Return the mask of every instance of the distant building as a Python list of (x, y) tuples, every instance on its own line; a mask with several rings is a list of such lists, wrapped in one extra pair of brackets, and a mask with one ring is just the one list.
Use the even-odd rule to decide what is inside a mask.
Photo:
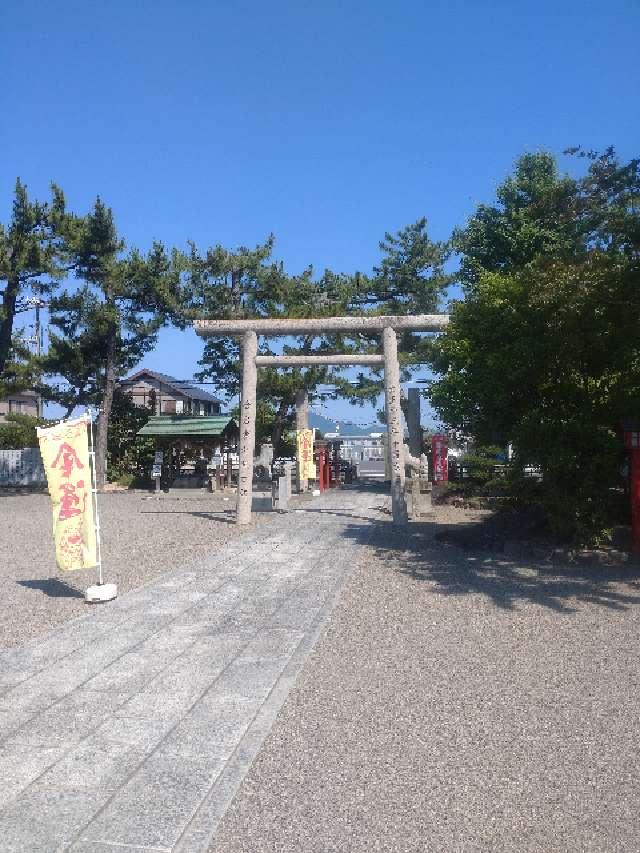
[(343, 421), (331, 421), (313, 413), (309, 417), (309, 426), (321, 431), (325, 439), (333, 439), (337, 438), (341, 439), (340, 455), (342, 459), (357, 464), (363, 462), (382, 462), (384, 459), (387, 427), (382, 424), (374, 424), (364, 427), (359, 426)]
[(30, 415), (34, 417), (38, 417), (38, 404), (39, 398), (35, 391), (28, 390), (24, 390), (9, 395), (6, 399), (0, 400), (0, 423), (6, 422), (6, 415), (11, 414), (19, 414)]
[(202, 416), (220, 415), (221, 411), (221, 401), (208, 392), (197, 387), (188, 381), (182, 381), (168, 375), (148, 369), (142, 369), (118, 383), (120, 390), (129, 395), (136, 405), (152, 407), (156, 415), (187, 414)]
[(328, 432), (324, 434), (324, 439), (333, 439), (337, 438), (341, 439), (340, 458), (355, 464), (362, 462), (383, 461), (385, 453), (384, 446), (386, 442), (386, 433), (378, 432), (372, 432), (366, 435), (350, 435), (339, 432)]

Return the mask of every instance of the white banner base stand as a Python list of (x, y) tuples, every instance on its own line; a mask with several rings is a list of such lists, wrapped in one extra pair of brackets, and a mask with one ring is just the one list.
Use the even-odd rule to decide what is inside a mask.
[(110, 601), (117, 597), (117, 585), (113, 583), (109, 583), (105, 584), (95, 584), (86, 589), (85, 597), (86, 603), (98, 603)]

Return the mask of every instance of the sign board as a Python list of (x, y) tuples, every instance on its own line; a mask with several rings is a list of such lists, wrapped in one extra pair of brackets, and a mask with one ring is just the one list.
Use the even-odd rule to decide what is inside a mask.
[(432, 438), (432, 455), (433, 477), (435, 483), (448, 481), (448, 458), (447, 437), (444, 435), (434, 435)]
[(156, 451), (155, 454), (154, 461), (154, 465), (162, 465), (163, 461), (163, 451)]
[(67, 571), (94, 567), (98, 562), (92, 491), (92, 476), (90, 466), (88, 443), (88, 429), (90, 425), (90, 418), (84, 416), (78, 419), (70, 420), (49, 428), (38, 428), (37, 433), (52, 503), (53, 527), (57, 563), (60, 569)]
[(314, 430), (310, 429), (297, 430), (297, 456), (299, 475), (300, 479), (315, 479), (316, 475), (316, 471), (313, 452), (314, 448)]
[(151, 474), (152, 478), (156, 478), (161, 477), (162, 473), (162, 465), (153, 464), (152, 470)]
[(214, 467), (220, 467), (223, 463), (223, 456), (220, 454), (214, 454), (211, 458), (211, 460), (210, 465)]

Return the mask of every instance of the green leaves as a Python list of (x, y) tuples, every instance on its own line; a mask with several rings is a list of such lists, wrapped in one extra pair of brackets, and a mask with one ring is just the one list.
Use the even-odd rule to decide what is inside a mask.
[(515, 174), (498, 189), (496, 206), (480, 206), (465, 230), (456, 234), (456, 244), (463, 253), (461, 273), (466, 286), (466, 300), (454, 306), (450, 327), (440, 340), (435, 365), (443, 377), (431, 387), (431, 400), (446, 422), (485, 442), (512, 443), (522, 463), (541, 465), (544, 475), (541, 493), (553, 527), (565, 537), (581, 542), (599, 537), (610, 522), (607, 496), (619, 483), (617, 478), (619, 447), (614, 428), (622, 420), (640, 414), (640, 365), (638, 335), (640, 328), (640, 272), (638, 250), (639, 213), (632, 205), (638, 189), (638, 161), (620, 165), (610, 151), (601, 156), (592, 155), (586, 175), (579, 181), (559, 176), (551, 155), (528, 155), (517, 163)]
[(428, 235), (426, 218), (422, 218), (393, 235), (388, 232), (378, 246), (383, 253), (381, 264), (374, 269), (374, 277), (371, 281), (371, 301), (376, 309), (376, 313), (404, 314), (415, 313), (436, 313), (442, 295), (454, 278), (444, 273), (444, 266), (449, 254), (449, 246), (445, 243), (431, 241)]
[(66, 289), (50, 301), (51, 332), (49, 353), (43, 363), (46, 372), (63, 377), (70, 389), (63, 392), (53, 390), (48, 397), (65, 405), (95, 404), (103, 393), (106, 379), (105, 367), (110, 341), (114, 343), (115, 369), (118, 376), (127, 372), (139, 362), (143, 355), (155, 346), (158, 330), (181, 312), (180, 268), (160, 243), (154, 243), (147, 255), (135, 249), (125, 253), (125, 242), (117, 234), (112, 212), (98, 197), (91, 212), (84, 217), (75, 217), (65, 230), (65, 253), (73, 267), (76, 279), (75, 287)]
[(9, 383), (16, 387), (22, 382), (24, 388), (32, 381), (33, 373), (31, 369), (29, 352), (16, 337), (15, 326), (16, 315), (22, 310), (28, 297), (36, 295), (40, 297), (53, 291), (61, 274), (57, 226), (65, 217), (64, 198), (58, 187), (52, 186), (52, 199), (49, 204), (29, 200), (26, 186), (18, 179), (16, 183), (11, 221), (6, 227), (0, 226), (0, 386)]

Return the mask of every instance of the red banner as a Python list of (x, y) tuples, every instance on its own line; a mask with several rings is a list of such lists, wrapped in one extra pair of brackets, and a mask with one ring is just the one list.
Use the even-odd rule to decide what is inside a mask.
[(444, 435), (434, 435), (432, 438), (432, 454), (433, 476), (434, 482), (448, 482), (448, 458), (447, 437)]

